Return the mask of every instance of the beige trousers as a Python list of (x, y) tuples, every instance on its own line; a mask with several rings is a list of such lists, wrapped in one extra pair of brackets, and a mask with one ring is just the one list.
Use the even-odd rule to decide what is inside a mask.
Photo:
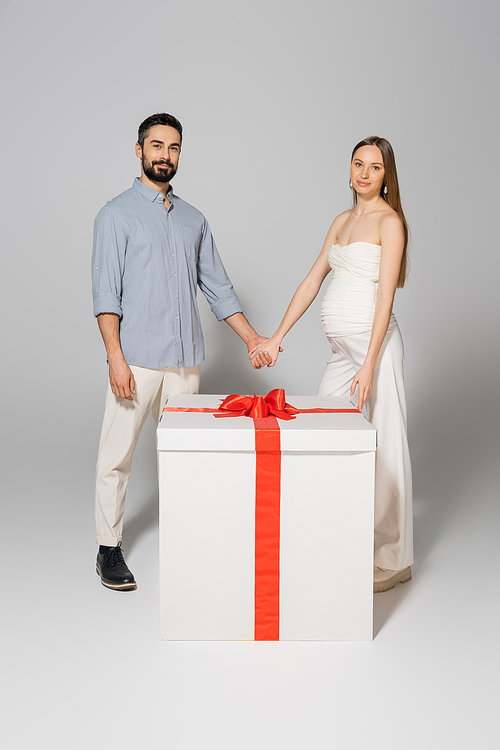
[(164, 404), (170, 394), (190, 394), (197, 393), (199, 389), (201, 367), (187, 368), (169, 368), (153, 369), (131, 366), (135, 381), (136, 393), (131, 401), (114, 396), (108, 383), (104, 417), (101, 434), (96, 472), (96, 492), (95, 505), (96, 527), (96, 540), (99, 545), (116, 546), (122, 537), (123, 521), (126, 491), (128, 483), (133, 453), (141, 431), (150, 412), (158, 423)]
[[(377, 430), (377, 443), (375, 489), (375, 565), (393, 570), (399, 570), (413, 564), (412, 474), (407, 437), (406, 406), (403, 373), (404, 356), (403, 345), (399, 328), (396, 324), (387, 333), (379, 354), (371, 393), (366, 404), (367, 417)], [(332, 347), (332, 355), (320, 384), (318, 394), (326, 396), (349, 396), (352, 380), (364, 362), (372, 332), (368, 332), (342, 337), (328, 337)]]

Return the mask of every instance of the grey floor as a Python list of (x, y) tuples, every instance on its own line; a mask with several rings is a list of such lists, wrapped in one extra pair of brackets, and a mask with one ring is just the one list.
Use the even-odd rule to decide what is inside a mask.
[[(40, 483), (35, 471), (25, 475), (17, 466), (17, 482), (11, 484), (8, 527), (27, 530), (18, 541), (4, 531), (3, 546), (2, 684), (4, 717), (0, 731), (4, 748), (82, 749), (113, 744), (123, 749), (165, 747), (175, 750), (275, 748), (385, 748), (392, 743), (410, 750), (423, 748), (497, 747), (496, 715), (499, 659), (498, 536), (498, 508), (492, 466), (478, 464), (476, 473), (456, 466), (453, 477), (428, 471), (417, 484), (415, 511), (416, 562), (412, 582), (375, 597), (375, 640), (371, 643), (168, 643), (159, 641), (158, 602), (158, 524), (152, 422), (141, 437), (129, 491), (128, 519), (124, 541), (128, 561), (139, 583), (136, 593), (113, 593), (102, 587), (95, 573), (91, 492), (92, 477), (87, 468), (95, 446), (81, 445), (82, 471), (80, 482), (64, 451)], [(414, 447), (416, 468), (429, 447)]]
[[(2, 255), (2, 425), (0, 441), (2, 604), (0, 649), (0, 747), (9, 750), (151, 750), (352, 750), (496, 750), (500, 745), (497, 726), (499, 658), (498, 347), (497, 142), (498, 3), (341, 0), (303, 3), (151, 0), (144, 10), (130, 0), (89, 0), (77, 3), (0, 0), (1, 103), (3, 108)], [(166, 108), (185, 123), (185, 147), (174, 189), (207, 216), (230, 276), (253, 325), (264, 334), (277, 325), (296, 285), (311, 266), (333, 216), (349, 204), (348, 159), (353, 144), (370, 133), (381, 133), (395, 145), (405, 208), (413, 236), (410, 283), (395, 302), (407, 352), (406, 378), (415, 491), (415, 563), (413, 581), (375, 598), (376, 637), (372, 643), (164, 643), (159, 641), (155, 457), (152, 422), (141, 438), (130, 484), (124, 546), (140, 587), (132, 594), (117, 594), (102, 587), (94, 571), (93, 472), (106, 376), (103, 349), (92, 318), (88, 275), (92, 219), (108, 199), (128, 188), (137, 172), (134, 132), (143, 117)], [(204, 392), (264, 392), (278, 386), (290, 393), (314, 394), (329, 351), (318, 321), (320, 298), (288, 338), (281, 366), (256, 378), (239, 343), (201, 304), (207, 352), (202, 385)]]

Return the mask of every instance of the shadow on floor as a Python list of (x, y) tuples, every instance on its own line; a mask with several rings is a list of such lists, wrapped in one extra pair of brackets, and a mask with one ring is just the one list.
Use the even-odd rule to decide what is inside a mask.
[[(415, 557), (418, 568), (440, 542), (459, 505), (468, 500), (472, 487), (480, 485), (488, 452), (492, 448), (488, 444), (488, 429), (491, 418), (480, 399), (480, 394), (471, 393), (469, 377), (458, 365), (450, 367), (455, 373), (445, 398), (439, 389), (424, 386), (415, 400), (419, 408), (409, 407), (409, 433), (414, 485), (414, 535)], [(412, 582), (402, 585), (398, 585), (392, 590), (374, 596), (374, 638), (378, 635), (405, 598), (412, 595)], [(415, 576), (416, 569), (413, 565), (411, 570)], [(461, 551), (457, 548), (457, 558)]]
[(412, 590), (412, 581), (405, 584), (397, 584), (392, 590), (382, 593), (374, 594), (373, 629), (373, 635), (374, 639), (378, 636), (391, 617), (393, 613), (402, 603), (407, 596), (411, 596)]
[(158, 497), (157, 492), (148, 499), (148, 500), (132, 518), (125, 523), (123, 533), (124, 545), (127, 549), (127, 553), (132, 550), (143, 535), (151, 529), (158, 527), (159, 516)]
[(490, 436), (492, 419), (479, 392), (472, 391), (467, 377), (457, 366), (455, 379), (450, 385), (445, 399), (439, 390), (422, 392), (418, 398), (419, 408), (410, 411), (409, 431), (414, 481), (414, 510), (415, 556), (420, 562), (426, 558), (437, 545), (460, 503), (468, 500), (475, 487), (481, 486), (492, 443)]

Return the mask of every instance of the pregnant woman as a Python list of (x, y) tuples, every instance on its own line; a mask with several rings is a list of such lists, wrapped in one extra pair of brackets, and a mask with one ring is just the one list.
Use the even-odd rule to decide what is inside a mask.
[(383, 592), (410, 580), (413, 559), (412, 500), (411, 466), (407, 440), (405, 396), (403, 374), (404, 353), (401, 335), (392, 309), (396, 287), (404, 287), (407, 264), (408, 228), (401, 204), (395, 159), (391, 144), (381, 137), (369, 137), (357, 144), (352, 152), (350, 178), (354, 207), (336, 217), (331, 226), (320, 254), (309, 273), (295, 293), (276, 333), (266, 342), (250, 353), (252, 364), (267, 365), (266, 353), (271, 357), (271, 367), (275, 364), (283, 337), (310, 306), (330, 270), (334, 273), (321, 306), (323, 327), (332, 347), (332, 353), (318, 390), (320, 396), (353, 396), (358, 387), (358, 409), (366, 407), (367, 417), (378, 431), (376, 462), (374, 592)]

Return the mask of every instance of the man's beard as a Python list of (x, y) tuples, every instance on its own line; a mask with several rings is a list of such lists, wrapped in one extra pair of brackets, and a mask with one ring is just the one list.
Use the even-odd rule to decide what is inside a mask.
[[(176, 174), (176, 168), (170, 161), (153, 161), (149, 163), (142, 159), (142, 167), (145, 175), (153, 182), (168, 183)], [(159, 168), (154, 166), (158, 164), (166, 164), (169, 168)]]

